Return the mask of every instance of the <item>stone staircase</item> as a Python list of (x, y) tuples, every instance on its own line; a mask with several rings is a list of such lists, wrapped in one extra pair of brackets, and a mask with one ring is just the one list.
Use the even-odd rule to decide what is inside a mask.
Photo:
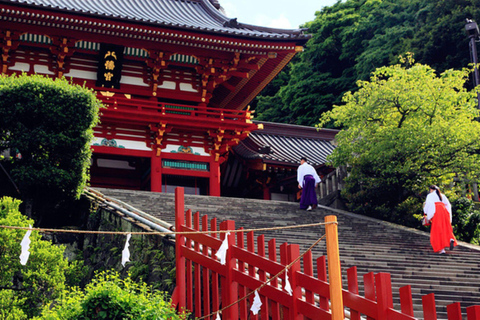
[[(446, 306), (454, 302), (461, 302), (462, 314), (466, 314), (465, 307), (473, 305), (480, 305), (480, 247), (460, 242), (454, 250), (444, 255), (433, 254), (429, 241), (428, 233), (335, 209), (322, 206), (311, 212), (299, 210), (298, 203), (217, 197), (185, 195), (185, 208), (218, 220), (234, 220), (237, 228), (257, 228), (285, 226), (323, 222), (326, 215), (337, 215), (340, 253), (344, 280), (343, 288), (346, 288), (346, 269), (356, 265), (358, 271), (360, 292), (363, 296), (363, 275), (369, 272), (386, 272), (391, 274), (395, 308), (400, 311), (398, 288), (407, 285), (411, 285), (414, 307), (415, 317), (423, 319), (421, 296), (431, 293), (435, 294), (438, 319), (447, 319)], [(95, 189), (106, 196), (119, 200), (155, 217), (174, 225), (174, 195), (148, 192), (107, 189)], [(277, 238), (277, 245), (286, 242), (300, 245), (300, 253), (305, 250), (325, 233), (324, 226), (263, 232), (267, 241), (272, 238)], [(312, 250), (315, 259), (326, 254), (325, 242), (323, 241)]]

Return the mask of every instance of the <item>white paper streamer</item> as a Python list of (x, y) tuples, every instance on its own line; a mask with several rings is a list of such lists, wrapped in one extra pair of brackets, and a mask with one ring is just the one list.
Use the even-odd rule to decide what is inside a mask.
[[(22, 247), (20, 258), (20, 262), (22, 265), (26, 265), (27, 262), (30, 254), (29, 250), (31, 241), (30, 240), (29, 238), (32, 230), (28, 230), (25, 235), (21, 242), (21, 249)], [(33, 226), (29, 225), (30, 228), (33, 228), (31, 227)]]
[(128, 262), (129, 262), (130, 254), (128, 247), (129, 249), (129, 241), (131, 237), (131, 234), (127, 234), (127, 238), (126, 241), (125, 246), (122, 252), (122, 264), (124, 268), (127, 261)]
[(219, 259), (221, 264), (224, 265), (225, 265), (226, 261), (226, 252), (228, 248), (228, 237), (230, 234), (228, 231), (225, 236), (225, 238), (222, 243), (216, 254), (215, 254), (218, 259)]
[(292, 295), (293, 289), (292, 291), (291, 285), (288, 279), (288, 273), (286, 270), (285, 275), (285, 281), (284, 290), (288, 292), (291, 297)]
[(262, 303), (258, 294), (257, 290), (256, 289), (254, 298), (253, 303), (250, 309), (252, 311), (253, 315), (257, 315), (259, 311), (262, 304)]
[(217, 312), (217, 315), (215, 320), (221, 320), (219, 312)]

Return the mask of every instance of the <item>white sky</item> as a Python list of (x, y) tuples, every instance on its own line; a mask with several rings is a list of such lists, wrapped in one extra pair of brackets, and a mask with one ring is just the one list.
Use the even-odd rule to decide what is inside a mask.
[(325, 6), (330, 6), (337, 2), (337, 0), (219, 0), (221, 6), (225, 9), (227, 17), (232, 18), (237, 18), (238, 22), (260, 26), (287, 29), (295, 29), (305, 22), (314, 20), (315, 16), (315, 12), (320, 10)]

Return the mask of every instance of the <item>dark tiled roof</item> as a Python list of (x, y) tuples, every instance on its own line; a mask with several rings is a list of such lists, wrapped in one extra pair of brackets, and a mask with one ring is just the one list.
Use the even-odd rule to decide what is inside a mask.
[(0, 0), (0, 3), (7, 3), (36, 8), (75, 13), (92, 16), (100, 16), (104, 18), (119, 19), (145, 24), (151, 24), (177, 28), (194, 30), (246, 37), (271, 39), (272, 40), (307, 40), (310, 36), (304, 34), (301, 29), (289, 30), (268, 28), (237, 23), (236, 19), (231, 19), (225, 16), (208, 0)]
[(235, 152), (244, 159), (261, 159), (264, 163), (276, 165), (298, 166), (301, 156), (307, 157), (309, 163), (314, 166), (325, 165), (326, 158), (335, 148), (332, 142), (338, 130), (323, 129), (319, 131), (315, 128), (303, 126), (292, 125), (263, 122), (255, 122), (255, 123), (264, 125), (264, 129), (255, 131), (250, 134), (248, 138), (240, 142), (240, 144), (234, 147)]

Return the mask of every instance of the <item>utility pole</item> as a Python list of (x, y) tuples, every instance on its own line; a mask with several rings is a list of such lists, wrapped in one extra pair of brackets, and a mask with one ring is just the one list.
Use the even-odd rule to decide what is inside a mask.
[[(466, 19), (465, 29), (469, 38), (469, 42), (471, 61), (474, 65), (474, 85), (477, 91), (477, 103), (480, 110), (480, 93), (477, 87), (480, 83), (480, 79), (479, 72), (477, 64), (478, 64), (478, 57), (477, 50), (476, 41), (479, 37), (480, 32), (478, 26), (476, 22), (470, 19)], [(479, 201), (478, 183), (474, 182), (472, 185), (474, 196), (474, 201)]]

